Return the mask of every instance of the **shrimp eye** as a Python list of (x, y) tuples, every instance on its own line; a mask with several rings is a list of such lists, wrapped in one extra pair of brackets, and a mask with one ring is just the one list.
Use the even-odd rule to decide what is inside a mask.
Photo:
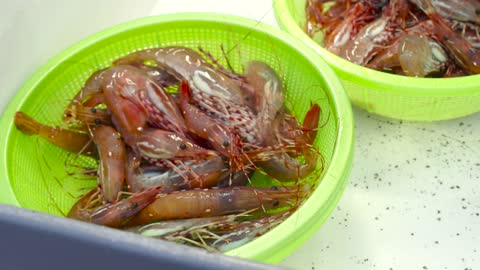
[(91, 108), (90, 110), (92, 113), (96, 113), (97, 111), (97, 109), (96, 108)]
[(100, 125), (102, 123), (100, 119), (95, 119), (94, 121), (96, 125)]
[(271, 189), (273, 191), (278, 191), (278, 187), (276, 186), (272, 186)]
[(224, 147), (227, 147), (231, 144), (227, 141), (224, 141), (223, 144)]
[(272, 200), (272, 204), (275, 208), (276, 207), (279, 205), (279, 201), (278, 200), (274, 200), (273, 202)]
[(131, 206), (132, 206), (132, 209), (136, 209), (138, 206), (139, 205), (135, 202), (133, 202)]
[(187, 148), (186, 144), (183, 143), (179, 145), (180, 149), (185, 150)]

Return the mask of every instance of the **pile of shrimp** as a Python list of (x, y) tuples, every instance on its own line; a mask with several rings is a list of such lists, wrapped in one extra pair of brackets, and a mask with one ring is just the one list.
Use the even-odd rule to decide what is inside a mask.
[[(317, 133), (321, 110), (317, 104), (312, 104), (301, 124), (285, 106), (284, 91), (280, 78), (271, 67), (260, 61), (250, 61), (242, 75), (220, 65), (214, 57), (200, 48), (196, 50), (185, 47), (162, 47), (135, 52), (115, 61), (112, 66), (94, 73), (65, 109), (62, 126), (51, 126), (40, 123), (24, 113), (17, 112), (14, 120), (17, 129), (28, 135), (37, 135), (69, 152), (90, 157), (97, 161), (98, 166), (94, 168), (97, 185), (74, 204), (67, 216), (74, 219), (121, 229), (145, 235), (219, 251), (225, 251), (243, 244), (266, 232), (287, 218), (307, 198), (323, 168), (323, 162), (319, 151), (312, 146)], [(250, 179), (255, 172), (273, 178), (272, 186), (260, 187), (254, 185)]]
[(454, 77), (480, 74), (480, 2), (476, 0), (340, 0), (336, 1), (326, 0), (308, 0), (306, 6), (306, 13), (307, 19), (306, 32), (328, 50), (339, 56), (352, 62), (366, 67), (390, 73), (416, 77)]

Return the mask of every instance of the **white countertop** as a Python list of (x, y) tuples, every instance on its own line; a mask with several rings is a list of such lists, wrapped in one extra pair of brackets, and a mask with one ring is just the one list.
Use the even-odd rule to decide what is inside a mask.
[[(329, 219), (313, 237), (279, 265), (293, 269), (471, 269), (480, 269), (480, 113), (455, 120), (427, 123), (416, 123), (389, 119), (369, 114), (361, 109), (354, 109), (356, 125), (356, 140), (354, 164), (349, 183), (338, 206)], [(215, 0), (148, 0), (138, 1), (122, 0), (82, 1), (6, 1), (0, 13), (0, 79), (2, 86), (0, 93), (0, 113), (22, 83), (50, 58), (77, 41), (107, 27), (136, 18), (165, 13), (192, 11), (219, 12), (243, 16), (276, 25), (270, 0), (219, 1)]]

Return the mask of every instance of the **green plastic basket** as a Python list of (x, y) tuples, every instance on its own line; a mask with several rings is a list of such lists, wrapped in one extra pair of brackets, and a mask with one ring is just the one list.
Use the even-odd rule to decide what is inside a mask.
[(240, 71), (249, 60), (259, 60), (267, 62), (278, 72), (286, 87), (287, 102), (293, 113), (302, 118), (313, 101), (322, 107), (322, 127), (319, 131), (315, 143), (324, 155), (326, 167), (313, 194), (290, 218), (266, 234), (247, 244), (226, 253), (231, 255), (271, 263), (277, 263), (306, 241), (323, 223), (334, 208), (347, 182), (352, 162), (353, 140), (353, 118), (350, 104), (340, 82), (335, 74), (321, 58), (307, 47), (284, 32), (251, 20), (218, 14), (192, 13), (150, 17), (123, 24), (101, 32), (86, 39), (65, 50), (42, 67), (24, 84), (7, 108), (1, 120), (0, 141), (0, 202), (14, 205), (56, 215), (67, 212), (75, 201), (74, 197), (87, 192), (81, 188), (94, 186), (95, 182), (76, 179), (68, 176), (65, 171), (65, 160), (69, 157), (65, 152), (41, 139), (20, 133), (12, 124), (15, 111), (23, 111), (44, 123), (60, 124), (64, 107), (93, 72), (111, 65), (112, 61), (136, 50), (169, 45), (180, 45), (196, 48), (200, 46), (221, 59), (221, 45), (227, 50), (229, 59), (236, 70)]
[(431, 121), (455, 118), (475, 113), (480, 111), (480, 75), (452, 78), (415, 78), (389, 74), (360, 66), (335, 55), (314, 42), (304, 31), (306, 21), (305, 10), (306, 0), (279, 0), (274, 2), (275, 15), (280, 27), (293, 35), (313, 49), (326, 60), (338, 75), (352, 103), (372, 113), (399, 119), (421, 121)]

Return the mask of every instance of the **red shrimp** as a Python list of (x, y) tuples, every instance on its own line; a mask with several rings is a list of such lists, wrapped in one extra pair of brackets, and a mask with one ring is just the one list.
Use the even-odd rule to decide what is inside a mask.
[(186, 132), (186, 127), (181, 113), (172, 97), (165, 92), (162, 87), (157, 84), (142, 71), (132, 66), (114, 66), (107, 70), (104, 75), (104, 81), (102, 85), (106, 105), (123, 126), (131, 133), (139, 133), (147, 122), (156, 127), (167, 130), (170, 130), (182, 135)]
[(157, 129), (149, 129), (151, 128), (143, 130), (145, 131), (134, 137), (130, 146), (145, 158), (150, 159), (195, 159), (201, 157), (217, 156), (216, 152), (199, 146), (187, 139), (181, 137), (174, 132)]
[[(112, 111), (112, 119), (115, 126), (124, 139), (125, 143), (143, 158), (155, 165), (175, 170), (189, 184), (189, 175), (184, 173), (180, 167), (184, 167), (195, 176), (195, 172), (181, 162), (189, 160), (197, 161), (218, 156), (216, 152), (201, 147), (197, 145), (183, 135), (186, 128), (183, 118), (173, 99), (159, 88), (154, 87), (152, 82), (145, 83), (148, 79), (132, 67), (122, 66), (115, 66), (105, 72), (104, 92), (108, 109)], [(140, 106), (149, 102), (142, 103), (141, 98), (148, 94), (153, 87), (152, 101), (158, 101), (155, 106), (160, 107), (165, 116), (173, 116), (164, 119), (163, 126), (169, 127), (172, 131), (148, 127), (150, 111)], [(202, 187), (204, 178), (197, 179)], [(175, 121), (181, 118), (180, 124)], [(210, 181), (209, 176), (205, 179)]]
[(181, 173), (171, 168), (152, 167), (147, 165), (141, 166), (140, 158), (134, 155), (133, 151), (128, 151), (127, 174), (127, 182), (129, 191), (134, 192), (139, 192), (152, 187), (161, 186), (162, 192), (166, 193), (182, 189), (201, 188), (211, 187), (218, 185), (220, 178), (227, 170), (224, 166), (223, 160), (218, 156), (213, 156), (206, 158), (200, 158), (195, 161), (187, 161), (178, 166), (178, 169)]
[(89, 221), (90, 216), (93, 209), (100, 206), (102, 204), (102, 200), (99, 195), (99, 191), (97, 187), (95, 187), (89, 192), (82, 196), (72, 207), (67, 215), (68, 219), (69, 218), (85, 221)]
[(89, 156), (97, 156), (97, 151), (94, 145), (91, 143), (91, 139), (88, 134), (78, 132), (58, 127), (47, 126), (38, 122), (24, 113), (20, 112), (16, 112), (14, 119), (14, 123), (17, 129), (27, 135), (37, 135), (55, 145), (67, 151)]
[(353, 63), (361, 65), (364, 65), (368, 63), (378, 51), (394, 37), (393, 28), (397, 25), (404, 23), (402, 16), (400, 22), (396, 19), (407, 8), (407, 4), (406, 0), (391, 0), (388, 5), (385, 7), (381, 17), (363, 27), (359, 32), (354, 39), (349, 40), (342, 48), (342, 50), (339, 55)]
[(98, 171), (98, 181), (103, 198), (107, 202), (117, 201), (119, 194), (122, 190), (125, 179), (126, 152), (125, 145), (117, 131), (113, 128), (109, 126), (99, 125), (92, 131), (93, 135), (93, 141), (97, 147), (100, 160)]
[[(313, 148), (312, 144), (317, 132), (319, 120), (320, 107), (314, 103), (305, 118), (303, 128), (294, 132), (297, 138), (285, 138), (283, 134), (287, 134), (290, 136), (295, 136), (290, 132), (281, 131), (288, 126), (280, 125), (283, 118), (280, 114), (272, 126), (273, 133), (265, 138), (266, 145), (272, 147), (275, 151), (271, 154), (265, 154), (265, 159), (257, 162), (268, 175), (282, 182), (297, 182), (311, 174), (316, 169), (318, 158), (318, 152)], [(300, 154), (306, 159), (303, 164), (294, 157)], [(282, 149), (285, 145), (293, 148), (294, 152), (289, 154), (289, 150)], [(278, 150), (275, 145), (282, 145)]]
[(64, 118), (63, 116), (64, 121), (70, 124), (74, 125), (78, 123), (82, 125), (101, 125), (99, 124), (108, 125), (112, 125), (110, 113), (106, 109), (102, 109), (94, 107), (86, 106), (82, 104), (77, 104), (67, 108), (64, 113)]
[(342, 1), (336, 1), (333, 7), (328, 8), (328, 10), (325, 10), (325, 3), (330, 2), (326, 0), (308, 0), (306, 6), (306, 18), (307, 16), (306, 28), (307, 34), (313, 37), (319, 30), (318, 28), (329, 29), (331, 25), (335, 24), (338, 20), (338, 17), (344, 12), (345, 8), (345, 3)]
[(66, 107), (63, 117), (64, 122), (69, 122), (73, 120), (84, 121), (85, 119), (89, 119), (89, 117), (81, 117), (86, 113), (85, 107), (94, 107), (99, 104), (103, 103), (103, 95), (101, 89), (101, 84), (103, 83), (105, 68), (92, 74), (82, 88), (72, 100)]
[(252, 87), (255, 90), (254, 95), (255, 107), (258, 115), (257, 120), (262, 127), (273, 121), (277, 113), (284, 108), (284, 103), (285, 103), (282, 83), (276, 72), (269, 66), (265, 63), (258, 61), (252, 61), (248, 64), (245, 76), (246, 80)]
[(339, 55), (342, 50), (342, 48), (348, 41), (352, 39), (357, 35), (361, 28), (371, 21), (375, 18), (373, 14), (374, 10), (371, 6), (364, 2), (358, 2), (350, 7), (345, 13), (342, 20), (336, 19), (340, 22), (336, 25), (330, 30), (326, 32), (326, 36), (323, 44), (326, 49), (338, 55)]
[(102, 205), (96, 197), (98, 194), (96, 188), (82, 197), (72, 208), (68, 213), (67, 217), (87, 222), (116, 228), (124, 226), (131, 218), (147, 206), (153, 202), (161, 189), (160, 187), (155, 187), (142, 192), (136, 193), (125, 199), (122, 199), (115, 202)]
[(131, 65), (143, 71), (160, 86), (165, 87), (173, 86), (177, 84), (178, 84), (178, 80), (173, 76), (162, 69), (155, 66), (147, 65), (141, 62), (132, 62), (128, 64)]
[(445, 70), (448, 57), (439, 44), (425, 36), (419, 36), (407, 35), (401, 39), (399, 49), (399, 62), (404, 73), (409, 76), (424, 77), (430, 74), (438, 74)]
[(416, 0), (413, 2), (427, 14), (434, 24), (433, 33), (434, 35), (448, 51), (450, 53), (457, 64), (466, 71), (471, 74), (480, 74), (480, 50), (476, 49), (460, 34), (454, 31), (440, 15), (435, 10), (430, 0)]
[[(299, 132), (310, 138), (302, 138), (311, 144), (315, 138), (320, 114), (320, 107), (317, 105), (312, 105), (305, 118), (304, 128), (312, 128), (308, 130), (301, 130), (294, 116), (290, 115), (285, 107), (283, 88), (281, 80), (275, 71), (265, 63), (257, 61), (251, 61), (248, 66), (245, 77), (255, 90), (255, 98), (256, 110), (258, 114), (257, 118), (260, 126), (265, 127), (270, 127), (273, 123), (277, 121), (279, 126), (278, 131), (283, 133), (279, 136), (286, 140), (279, 141), (278, 143), (282, 143), (287, 141), (291, 142), (298, 138)], [(272, 135), (272, 129), (268, 128), (263, 128), (261, 134), (263, 139)]]
[(178, 191), (167, 194), (159, 194), (154, 202), (141, 211), (135, 218), (130, 221), (128, 225), (132, 226), (146, 224), (159, 220), (181, 219), (216, 216), (239, 213), (254, 209), (262, 209), (267, 210), (292, 205), (296, 203), (305, 196), (305, 190), (298, 186), (293, 187), (276, 187), (271, 189), (265, 188), (243, 187), (214, 188), (210, 189), (201, 189)]
[(398, 67), (402, 67), (402, 73), (409, 76), (424, 77), (428, 75), (433, 75), (437, 76), (442, 74), (446, 68), (448, 60), (448, 55), (437, 42), (429, 37), (433, 27), (433, 23), (429, 20), (419, 23), (415, 26), (405, 30), (388, 45), (385, 49), (380, 51), (366, 66), (378, 70), (390, 70)]
[(240, 139), (234, 131), (213, 118), (209, 116), (198, 108), (190, 104), (192, 98), (192, 94), (186, 81), (182, 81), (181, 86), (181, 103), (180, 101), (181, 110), (185, 118), (186, 123), (189, 130), (190, 131), (200, 137), (210, 141), (214, 149), (218, 151), (233, 161), (235, 165), (243, 164), (241, 154), (241, 144)]
[(158, 67), (163, 69), (176, 77), (180, 80), (186, 80), (192, 92), (192, 103), (207, 113), (209, 116), (219, 120), (223, 125), (232, 127), (239, 135), (242, 141), (253, 145), (257, 145), (261, 144), (254, 113), (249, 106), (249, 98), (236, 82), (224, 74), (215, 71), (213, 67), (204, 60), (200, 54), (191, 49), (183, 47), (167, 47), (163, 48), (151, 49), (136, 52), (126, 56), (115, 63), (118, 65), (141, 61), (155, 61)]
[(150, 163), (161, 168), (174, 170), (176, 174), (182, 177), (184, 185), (181, 185), (172, 179), (165, 179), (164, 185), (167, 190), (171, 189), (166, 186), (181, 187), (204, 187), (216, 185), (224, 167), (224, 162), (217, 152), (203, 148), (186, 139), (179, 136), (173, 132), (156, 129), (145, 129), (142, 133), (135, 135), (126, 134), (123, 138), (128, 137), (127, 144), (138, 154)]

